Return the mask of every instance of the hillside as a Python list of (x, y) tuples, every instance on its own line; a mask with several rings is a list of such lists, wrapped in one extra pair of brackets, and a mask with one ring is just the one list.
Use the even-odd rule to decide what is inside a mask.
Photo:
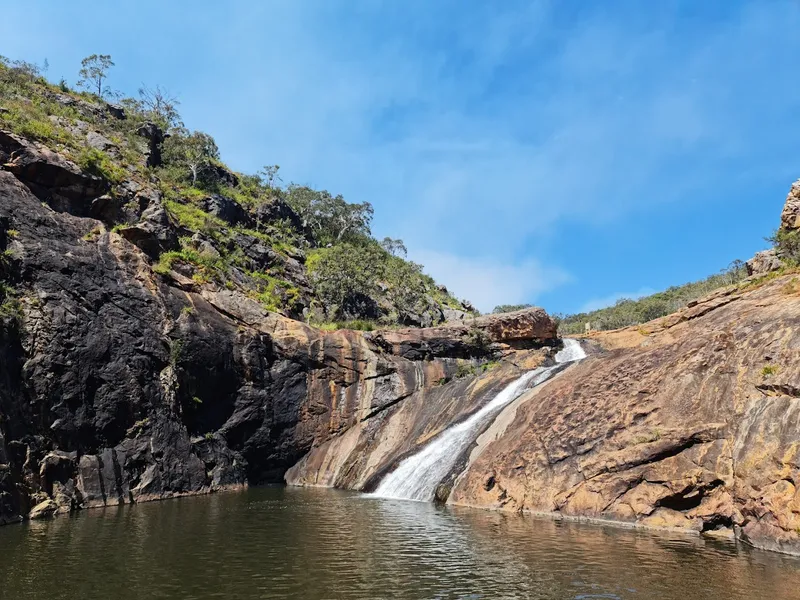
[[(234, 172), (222, 162), (214, 139), (207, 134), (186, 129), (181, 121), (177, 100), (160, 88), (142, 88), (137, 98), (117, 98), (113, 104), (105, 101), (107, 76), (114, 64), (103, 56), (86, 59), (82, 75), (98, 84), (95, 92), (76, 92), (63, 83), (55, 86), (44, 79), (35, 65), (0, 59), (0, 138), (4, 158), (25, 153), (11, 170), (43, 201), (55, 210), (98, 220), (96, 227), (84, 235), (86, 243), (97, 243), (110, 231), (141, 247), (158, 275), (195, 289), (214, 288), (238, 290), (261, 303), (268, 310), (330, 328), (345, 326), (365, 328), (396, 325), (431, 326), (448, 319), (462, 319), (476, 311), (424, 274), (422, 266), (405, 260), (405, 247), (400, 239), (374, 240), (370, 230), (373, 209), (369, 203), (350, 204), (341, 196), (295, 184), (282, 185), (278, 166), (266, 166), (260, 173), (248, 175)], [(61, 173), (45, 173), (54, 167), (36, 167), (43, 155), (60, 165)], [(57, 189), (45, 189), (51, 175)]]

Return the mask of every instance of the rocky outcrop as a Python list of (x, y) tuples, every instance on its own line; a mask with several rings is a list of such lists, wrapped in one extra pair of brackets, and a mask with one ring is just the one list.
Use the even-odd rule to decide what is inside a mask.
[(146, 166), (154, 168), (160, 166), (162, 162), (161, 147), (166, 138), (162, 129), (154, 123), (150, 122), (146, 122), (139, 127), (136, 131), (137, 135), (141, 136), (147, 141), (146, 162)]
[(726, 289), (675, 314), (642, 327), (595, 335), (594, 339), (611, 350), (592, 356), (516, 402), (498, 419), (503, 431), (486, 432), (493, 439), (477, 449), (449, 499), (454, 504), (614, 520), (700, 531), (727, 530), (758, 547), (800, 553), (800, 298), (787, 283), (791, 275), (754, 289)]
[(775, 249), (771, 249), (763, 251), (757, 252), (750, 260), (746, 261), (745, 265), (748, 276), (757, 275), (762, 275), (770, 272), (779, 270), (783, 264)]
[(557, 325), (541, 308), (532, 308), (514, 312), (481, 316), (463, 321), (451, 321), (441, 326), (422, 329), (402, 329), (383, 331), (368, 335), (369, 339), (389, 353), (414, 360), (418, 360), (440, 356), (452, 356), (464, 358), (488, 355), (498, 351), (516, 348), (532, 348), (553, 342), (557, 337)]
[(786, 202), (781, 215), (781, 228), (788, 230), (800, 229), (800, 179), (793, 184), (787, 197)]

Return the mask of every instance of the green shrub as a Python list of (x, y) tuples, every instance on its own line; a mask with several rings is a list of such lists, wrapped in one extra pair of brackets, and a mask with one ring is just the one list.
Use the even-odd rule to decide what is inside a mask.
[(765, 365), (761, 370), (761, 374), (764, 378), (772, 376), (778, 373), (779, 367), (775, 365)]
[(168, 273), (172, 268), (174, 262), (181, 261), (195, 266), (201, 269), (206, 274), (220, 269), (224, 269), (224, 264), (221, 259), (198, 252), (190, 248), (185, 247), (179, 251), (169, 251), (160, 255), (159, 260), (153, 267), (153, 271), (163, 275)]
[(119, 183), (126, 178), (127, 172), (121, 167), (106, 153), (95, 148), (89, 148), (87, 147), (82, 149), (75, 158), (75, 161), (82, 170), (96, 176), (100, 177), (113, 184)]
[(225, 223), (219, 218), (204, 211), (196, 206), (171, 200), (165, 200), (164, 205), (166, 209), (175, 219), (182, 226), (188, 229), (201, 232), (212, 235), (218, 234), (225, 226)]
[(169, 343), (169, 354), (170, 364), (172, 367), (176, 367), (180, 361), (182, 357), (183, 353), (183, 341), (180, 339), (171, 339)]
[(800, 264), (800, 229), (786, 230), (788, 229), (779, 229), (768, 239), (773, 243), (778, 253), (784, 261), (794, 266)]

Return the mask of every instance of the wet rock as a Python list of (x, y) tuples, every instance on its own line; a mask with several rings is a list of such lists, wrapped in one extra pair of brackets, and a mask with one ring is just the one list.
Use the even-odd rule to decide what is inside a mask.
[(43, 519), (52, 517), (58, 510), (58, 506), (55, 501), (51, 499), (47, 499), (35, 505), (33, 509), (28, 513), (28, 518), (32, 520)]
[(434, 498), (434, 501), (438, 503), (442, 504), (446, 503), (449, 497), (453, 487), (449, 484), (441, 484), (436, 487)]

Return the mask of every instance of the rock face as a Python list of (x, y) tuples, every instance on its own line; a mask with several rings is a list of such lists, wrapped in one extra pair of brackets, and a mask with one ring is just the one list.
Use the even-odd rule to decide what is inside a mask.
[(793, 184), (787, 197), (785, 205), (781, 215), (781, 227), (787, 230), (800, 229), (800, 179)]
[[(453, 378), (463, 357), (484, 354), (484, 344), (507, 343), (525, 319), (539, 335), (554, 334), (554, 326), (542, 312), (484, 325), (481, 340), (468, 339), (469, 327), (446, 330), (457, 339), (448, 346), (443, 332), (404, 332), (406, 344), (421, 346), (436, 338), (437, 350), (429, 354), (392, 352), (375, 336), (350, 331), (324, 332), (264, 310), (260, 304), (238, 291), (198, 285), (177, 273), (161, 276), (153, 272), (150, 259), (174, 243), (159, 200), (133, 185), (129, 194), (144, 198), (140, 223), (113, 232), (83, 211), (89, 199), (79, 197), (78, 189), (100, 191), (82, 183), (55, 209), (33, 194), (62, 180), (28, 176), (13, 156), (0, 171), (0, 250), (12, 257), (0, 267), (2, 283), (15, 288), (20, 315), (0, 321), (0, 523), (98, 506), (144, 501), (239, 487), (252, 483), (282, 481), (286, 471), (310, 451), (384, 414), (397, 411), (406, 399), (422, 402), (421, 390), (435, 389), (454, 414), (461, 410), (455, 396), (447, 397), (439, 383)], [(220, 218), (238, 218), (231, 206), (220, 206)], [(253, 247), (251, 260), (276, 260)], [(422, 424), (424, 411), (419, 413), (421, 427), (432, 429), (436, 420)]]
[(6, 132), (0, 131), (0, 163), (4, 169), (12, 173), (22, 182), (42, 201), (46, 202), (59, 212), (70, 212), (84, 216), (89, 214), (92, 200), (105, 193), (109, 187), (103, 179), (84, 173), (73, 163), (43, 146)]
[(613, 350), (593, 355), (509, 407), (495, 438), (473, 453), (469, 467), (459, 480), (449, 500), (455, 504), (608, 519), (705, 531), (721, 528), (732, 530), (742, 539), (763, 548), (800, 553), (800, 296), (787, 285), (790, 275), (750, 291), (724, 290), (682, 311), (639, 328), (598, 334), (595, 339)]

